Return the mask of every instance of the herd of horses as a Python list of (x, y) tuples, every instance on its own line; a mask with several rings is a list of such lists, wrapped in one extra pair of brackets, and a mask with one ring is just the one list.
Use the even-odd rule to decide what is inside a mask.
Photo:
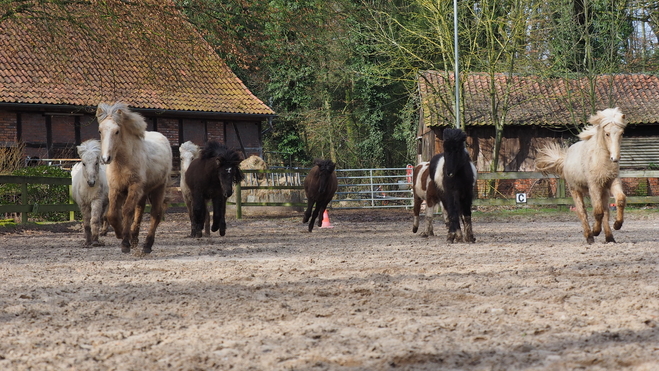
[[(172, 152), (168, 139), (160, 133), (146, 130), (147, 125), (140, 113), (132, 112), (125, 103), (117, 102), (113, 104), (99, 103), (96, 114), (99, 125), (100, 140), (91, 139), (76, 147), (81, 161), (72, 168), (72, 196), (82, 212), (86, 246), (101, 246), (99, 236), (107, 233), (110, 224), (121, 243), (121, 252), (128, 253), (138, 245), (140, 226), (147, 200), (151, 205), (151, 223), (141, 251), (146, 255), (152, 251), (156, 230), (166, 210), (166, 189), (169, 184), (172, 167)], [(624, 115), (618, 108), (601, 110), (590, 118), (589, 125), (579, 135), (580, 141), (567, 148), (553, 143), (537, 151), (536, 168), (545, 174), (552, 173), (564, 178), (569, 186), (587, 243), (591, 244), (603, 228), (606, 242), (615, 242), (609, 223), (608, 200), (612, 192), (616, 200), (617, 212), (614, 229), (622, 227), (626, 200), (619, 176), (620, 143), (625, 126)], [(443, 134), (444, 152), (436, 155), (429, 161), (418, 164), (413, 171), (413, 233), (418, 231), (421, 206), (426, 203), (425, 230), (420, 234), (425, 237), (433, 235), (433, 217), (439, 206), (442, 210), (447, 230), (447, 242), (475, 242), (471, 218), (472, 203), (478, 173), (466, 149), (467, 134), (459, 129), (444, 129)], [(226, 202), (233, 192), (233, 186), (243, 180), (240, 154), (215, 141), (208, 141), (202, 149), (190, 141), (180, 146), (181, 168), (181, 190), (190, 221), (190, 237), (199, 238), (218, 231), (222, 237), (226, 232)], [(338, 184), (334, 163), (329, 160), (317, 160), (303, 182), (308, 204), (303, 219), (311, 233), (316, 222), (321, 227), (323, 214), (337, 190)], [(591, 230), (583, 201), (584, 194), (590, 194), (595, 221)], [(208, 202), (212, 205), (212, 220)]]

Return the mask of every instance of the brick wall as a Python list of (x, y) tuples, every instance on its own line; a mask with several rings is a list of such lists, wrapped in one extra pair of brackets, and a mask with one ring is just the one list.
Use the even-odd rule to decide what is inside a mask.
[(179, 146), (179, 120), (177, 119), (158, 118), (157, 123), (157, 131), (163, 134), (169, 139), (170, 145), (175, 146)]
[(46, 117), (41, 114), (36, 114), (24, 113), (21, 114), (22, 132), (22, 141), (26, 142), (45, 143), (47, 142), (46, 125), (45, 126)]
[(53, 143), (62, 144), (68, 144), (75, 145), (75, 117), (71, 116), (51, 116), (52, 139)]
[(12, 143), (17, 140), (16, 135), (16, 121), (17, 117), (16, 113), (5, 111), (0, 111), (0, 142)]
[(215, 140), (221, 143), (225, 143), (224, 126), (224, 122), (220, 121), (207, 121), (207, 138), (210, 142), (210, 140)]
[(100, 136), (98, 132), (98, 123), (94, 116), (90, 115), (87, 115), (80, 117), (80, 131), (81, 141), (85, 141), (89, 139), (100, 139)]

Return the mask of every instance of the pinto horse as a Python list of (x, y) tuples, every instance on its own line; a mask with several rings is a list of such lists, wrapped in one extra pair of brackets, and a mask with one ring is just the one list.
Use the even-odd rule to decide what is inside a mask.
[[(309, 232), (312, 232), (314, 224), (318, 216), (323, 214), (327, 206), (331, 201), (338, 187), (338, 180), (335, 171), (335, 164), (330, 160), (315, 160), (313, 167), (305, 178), (304, 183), (304, 187), (307, 199), (307, 209), (304, 214), (303, 223), (309, 222), (308, 227)], [(322, 227), (322, 217), (318, 219), (318, 226)]]
[(155, 238), (155, 233), (165, 211), (165, 192), (170, 179), (172, 164), (172, 153), (169, 141), (164, 135), (158, 132), (146, 131), (147, 125), (144, 119), (140, 114), (130, 111), (125, 103), (117, 102), (113, 104), (99, 103), (96, 114), (101, 140), (101, 158), (107, 166), (107, 174), (109, 189), (109, 199), (108, 220), (114, 229), (117, 238), (122, 239), (121, 246), (122, 252), (129, 253), (132, 247), (137, 247), (139, 230), (147, 200), (151, 202), (151, 223), (142, 250), (145, 254), (151, 253)]
[(80, 157), (81, 161), (73, 166), (71, 172), (72, 182), (71, 193), (72, 197), (79, 207), (83, 217), (83, 223), (85, 238), (84, 246), (103, 246), (103, 243), (99, 241), (99, 235), (106, 235), (108, 227), (107, 217), (106, 215), (108, 207), (108, 182), (107, 182), (105, 165), (101, 164), (101, 146), (99, 141), (94, 139), (90, 139), (77, 146), (77, 151)]
[(226, 232), (226, 223), (225, 219), (227, 199), (233, 194), (233, 185), (241, 182), (244, 177), (240, 167), (241, 157), (238, 152), (228, 149), (216, 141), (208, 141), (199, 157), (192, 161), (185, 172), (185, 181), (192, 194), (191, 236), (198, 238), (202, 237), (202, 231), (207, 213), (207, 200), (211, 200), (213, 207), (213, 223), (211, 228), (212, 232), (218, 231), (222, 237)]
[[(428, 209), (440, 204), (444, 206), (445, 221), (448, 228), (447, 241), (451, 243), (456, 242), (475, 242), (472, 229), (471, 212), (472, 201), (474, 196), (474, 188), (477, 178), (476, 168), (470, 159), (465, 147), (466, 133), (459, 129), (446, 129), (443, 133), (444, 153), (435, 155), (431, 160), (429, 166), (429, 174), (430, 180), (427, 188), (426, 201)], [(460, 228), (460, 220), (464, 226), (464, 236)]]
[[(412, 185), (413, 195), (413, 213), (414, 217), (413, 222), (413, 233), (418, 232), (420, 211), (423, 201), (427, 201), (427, 191), (430, 180), (430, 162), (421, 162), (414, 167), (413, 172)], [(434, 207), (426, 207), (426, 215), (425, 219), (426, 223), (426, 229), (419, 235), (426, 237), (434, 235), (433, 224), (434, 215), (437, 208), (437, 201)], [(438, 202), (440, 207), (444, 210), (441, 206), (441, 202)], [(445, 220), (448, 220), (445, 215)]]
[[(599, 235), (603, 226), (606, 242), (615, 242), (609, 223), (609, 212), (608, 203), (611, 192), (615, 196), (617, 208), (617, 214), (614, 229), (620, 229), (624, 220), (624, 208), (626, 204), (626, 198), (619, 175), (620, 144), (625, 126), (625, 115), (617, 108), (610, 108), (598, 112), (589, 118), (589, 126), (579, 134), (580, 141), (567, 148), (554, 143), (538, 150), (535, 164), (537, 169), (545, 174), (552, 173), (564, 178), (568, 184), (575, 204), (576, 211), (581, 221), (584, 235), (588, 244), (592, 244), (595, 236)], [(588, 218), (583, 199), (585, 194), (590, 195), (595, 220), (592, 230), (589, 225)]]

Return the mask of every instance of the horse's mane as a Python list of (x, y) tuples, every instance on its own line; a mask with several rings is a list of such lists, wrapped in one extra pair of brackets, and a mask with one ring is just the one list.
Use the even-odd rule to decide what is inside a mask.
[(625, 116), (617, 106), (616, 108), (610, 108), (599, 111), (594, 115), (589, 118), (588, 122), (590, 125), (584, 128), (584, 130), (578, 135), (581, 140), (588, 140), (597, 134), (598, 126), (602, 127), (608, 124), (613, 124), (618, 126), (623, 129), (626, 127)]
[(330, 173), (334, 171), (336, 166), (335, 163), (330, 160), (316, 159), (314, 161), (314, 166), (318, 166), (320, 171)]
[(232, 166), (238, 166), (242, 160), (242, 158), (238, 152), (234, 150), (228, 148), (224, 145), (216, 141), (208, 141), (205, 146), (201, 153), (201, 159), (208, 159), (217, 157), (228, 163)]
[(77, 146), (77, 151), (79, 155), (81, 158), (87, 153), (89, 153), (95, 156), (99, 156), (101, 151), (101, 146), (99, 141), (95, 139), (90, 139), (86, 141)]
[(185, 141), (179, 148), (180, 153), (186, 152), (191, 154), (193, 158), (197, 155), (199, 151), (199, 147), (197, 145), (190, 141)]
[(127, 104), (122, 102), (116, 102), (112, 105), (102, 102), (98, 106), (96, 114), (97, 120), (100, 124), (104, 120), (109, 117), (116, 123), (124, 129), (136, 136), (143, 138), (147, 127), (144, 117), (138, 113), (130, 111), (130, 110)]
[(443, 143), (445, 152), (453, 152), (465, 149), (464, 144), (466, 140), (467, 136), (465, 132), (460, 129), (445, 129), (443, 133)]

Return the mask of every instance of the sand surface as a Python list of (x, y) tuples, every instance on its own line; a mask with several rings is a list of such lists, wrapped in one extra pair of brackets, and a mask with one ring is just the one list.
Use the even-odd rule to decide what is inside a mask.
[(536, 370), (659, 370), (659, 212), (630, 214), (621, 231), (614, 231), (617, 244), (604, 244), (602, 235), (590, 246), (586, 244), (575, 215), (498, 219), (495, 211), (474, 220), (475, 244), (446, 244), (443, 226), (437, 223), (434, 230), (441, 235), (424, 239), (412, 233), (411, 211), (330, 211), (331, 228), (308, 233), (298, 214), (230, 219), (226, 236), (198, 239), (184, 238), (190, 232), (186, 214), (170, 213), (158, 231), (152, 255), (121, 254), (118, 240), (111, 236), (102, 237), (105, 247), (84, 248), (80, 223), (0, 230), (0, 370)]

